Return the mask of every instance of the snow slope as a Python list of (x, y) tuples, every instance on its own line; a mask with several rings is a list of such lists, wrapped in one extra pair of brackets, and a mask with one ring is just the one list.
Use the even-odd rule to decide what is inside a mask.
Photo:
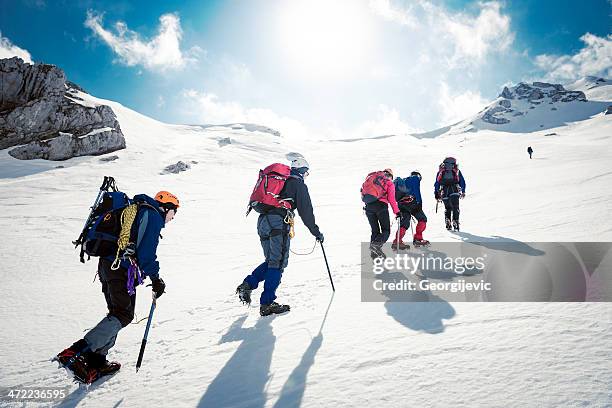
[[(47, 360), (80, 337), (104, 315), (105, 307), (98, 281), (94, 283), (95, 261), (82, 265), (70, 242), (76, 238), (104, 175), (114, 175), (120, 188), (131, 195), (167, 189), (179, 196), (183, 207), (164, 231), (158, 254), (168, 291), (158, 302), (143, 366), (138, 374), (133, 371), (145, 323), (124, 328), (110, 357), (125, 364), (117, 375), (86, 390), (72, 384), (69, 397), (58, 406), (103, 407), (171, 406), (176, 407), (237, 407), (404, 406), (505, 407), (612, 406), (612, 310), (607, 303), (361, 303), (359, 244), (369, 238), (369, 227), (361, 209), (358, 190), (367, 172), (389, 166), (402, 175), (419, 168), (423, 175), (424, 207), (429, 219), (426, 237), (431, 240), (611, 241), (612, 179), (612, 121), (602, 113), (583, 121), (526, 134), (496, 132), (488, 130), (423, 139), (403, 136), (351, 141), (295, 141), (268, 133), (228, 127), (177, 126), (160, 123), (107, 100), (117, 114), (129, 146), (113, 161), (103, 162), (98, 158), (79, 158), (60, 163), (20, 162), (0, 151), (0, 228), (4, 233), (0, 261), (1, 313), (0, 386), (61, 386), (70, 383), (65, 373)], [(249, 309), (238, 303), (233, 292), (238, 283), (261, 261), (261, 251), (255, 230), (256, 216), (244, 217), (246, 202), (259, 168), (292, 152), (302, 153), (311, 163), (311, 176), (307, 179), (337, 290), (333, 298), (320, 249), (307, 256), (292, 255), (277, 295), (293, 307), (287, 316), (260, 319), (256, 305)], [(435, 214), (431, 188), (437, 164), (450, 153), (457, 157), (468, 183), (466, 199), (461, 203), (464, 232), (454, 235), (445, 231), (441, 213)], [(315, 241), (298, 221), (293, 251), (308, 253)], [(199, 162), (180, 174), (159, 175), (162, 168), (179, 160)], [(138, 289), (137, 318), (147, 315), (150, 303), (148, 287)], [(526, 145), (534, 146), (534, 160), (527, 159)]]

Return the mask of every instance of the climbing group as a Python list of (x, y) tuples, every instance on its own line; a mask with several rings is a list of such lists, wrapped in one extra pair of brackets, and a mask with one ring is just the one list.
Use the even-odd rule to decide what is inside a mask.
[[(174, 218), (180, 206), (178, 198), (167, 191), (160, 191), (153, 198), (143, 194), (131, 198), (117, 189), (113, 177), (105, 177), (80, 235), (73, 243), (81, 247), (80, 256), (81, 262), (85, 262), (85, 257), (98, 257), (97, 274), (101, 283), (107, 307), (107, 315), (80, 339), (54, 357), (61, 365), (71, 371), (79, 382), (90, 383), (105, 375), (116, 373), (122, 365), (105, 359), (109, 351), (114, 345), (120, 330), (131, 323), (135, 314), (136, 289), (148, 277), (151, 282), (153, 299), (136, 367), (140, 367), (157, 299), (165, 292), (165, 283), (159, 276), (160, 267), (156, 256), (161, 229)], [(258, 213), (257, 232), (263, 253), (263, 261), (235, 288), (238, 299), (249, 306), (252, 300), (252, 292), (263, 283), (259, 304), (260, 316), (287, 313), (291, 306), (276, 302), (276, 292), (289, 259), (291, 240), (294, 236), (294, 219), (296, 211), (323, 251), (332, 289), (335, 290), (323, 246), (324, 237), (316, 223), (309, 191), (305, 181), (310, 171), (310, 164), (298, 154), (289, 165), (274, 163), (260, 171), (248, 203), (247, 216), (252, 209)], [(412, 243), (416, 247), (430, 245), (423, 237), (427, 222), (420, 189), (422, 177), (418, 171), (412, 171), (408, 177), (394, 177), (393, 171), (389, 168), (368, 174), (361, 190), (365, 213), (371, 229), (369, 251), (373, 258), (385, 257), (383, 245), (391, 235), (391, 223), (388, 210), (390, 206), (399, 224), (391, 247), (395, 250), (405, 250), (411, 247), (402, 241), (415, 218)], [(439, 166), (434, 187), (434, 197), (445, 205), (445, 222), (448, 229), (459, 230), (459, 198), (465, 197), (465, 181), (454, 158), (448, 156)]]
[[(423, 210), (423, 203), (420, 188), (422, 177), (419, 171), (412, 171), (409, 176), (404, 178), (400, 177), (395, 178), (392, 170), (388, 168), (381, 171), (375, 171), (368, 174), (361, 188), (361, 200), (365, 203), (364, 210), (371, 229), (369, 251), (372, 258), (386, 257), (382, 248), (390, 236), (391, 232), (391, 225), (388, 209), (390, 205), (398, 224), (397, 232), (391, 246), (395, 250), (410, 250), (410, 245), (402, 241), (410, 226), (413, 219), (417, 220), (414, 228), (412, 244), (416, 247), (429, 246), (430, 242), (422, 237), (427, 225), (427, 217)], [(435, 177), (434, 190), (434, 197), (439, 202), (443, 202), (445, 207), (445, 225), (448, 230), (459, 231), (459, 198), (465, 197), (466, 183), (455, 158), (447, 156), (439, 166)]]

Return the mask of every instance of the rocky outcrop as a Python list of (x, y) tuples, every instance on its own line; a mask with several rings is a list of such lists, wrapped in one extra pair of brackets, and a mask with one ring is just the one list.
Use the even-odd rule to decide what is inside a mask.
[(31, 159), (64, 160), (77, 156), (103, 154), (125, 148), (125, 140), (114, 112), (109, 106), (83, 102), (83, 98), (78, 96), (82, 89), (66, 80), (64, 72), (56, 66), (44, 64), (28, 64), (16, 57), (0, 60), (0, 150), (20, 145), (8, 153), (20, 159)]
[(164, 175), (165, 174), (177, 174), (181, 172), (189, 170), (191, 168), (191, 164), (196, 164), (199, 162), (191, 160), (190, 163), (179, 161), (175, 164), (172, 164), (165, 167), (160, 174)]
[(94, 131), (84, 136), (77, 136), (69, 133), (59, 132), (59, 136), (47, 140), (39, 141), (35, 141), (28, 144), (17, 147), (9, 151), (10, 155), (16, 158), (24, 160), (36, 159), (57, 160), (65, 160), (76, 156), (93, 155), (98, 155), (108, 153), (117, 150), (114, 146), (121, 146), (125, 147), (123, 135), (113, 129), (107, 128), (108, 130), (99, 131), (99, 130)]
[(563, 102), (569, 102), (575, 100), (586, 101), (586, 95), (581, 91), (569, 91), (559, 84), (553, 84), (542, 82), (534, 82), (530, 85), (526, 83), (520, 82), (517, 86), (509, 88), (505, 87), (499, 96), (506, 99), (526, 99), (530, 101), (538, 100), (546, 97), (551, 98), (553, 102), (561, 100)]
[[(585, 94), (581, 91), (571, 91), (567, 90), (561, 85), (542, 82), (534, 82), (531, 84), (521, 82), (517, 85), (512, 87), (505, 86), (499, 96), (500, 98), (497, 102), (487, 107), (481, 115), (483, 121), (491, 124), (500, 125), (506, 124), (512, 121), (508, 118), (523, 116), (527, 114), (530, 110), (536, 109), (536, 106), (548, 102), (548, 104), (555, 104), (559, 102), (587, 101)], [(550, 110), (558, 110), (554, 106)]]

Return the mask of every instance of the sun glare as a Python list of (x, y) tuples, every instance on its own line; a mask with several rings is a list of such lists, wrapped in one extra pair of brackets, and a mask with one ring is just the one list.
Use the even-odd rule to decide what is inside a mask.
[(280, 37), (288, 59), (300, 70), (310, 75), (323, 76), (335, 76), (341, 74), (348, 74), (362, 62), (368, 51), (368, 46), (371, 41), (367, 9), (361, 1), (341, 0), (326, 1), (318, 0), (291, 0), (283, 3), (283, 8), (279, 16)]

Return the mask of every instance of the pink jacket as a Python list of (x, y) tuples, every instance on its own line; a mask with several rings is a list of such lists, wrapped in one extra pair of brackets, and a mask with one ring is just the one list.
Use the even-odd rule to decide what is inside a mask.
[(400, 212), (398, 206), (397, 202), (395, 198), (395, 188), (394, 184), (392, 180), (386, 179), (385, 190), (387, 195), (382, 197), (378, 200), (391, 205), (394, 214), (398, 214)]

